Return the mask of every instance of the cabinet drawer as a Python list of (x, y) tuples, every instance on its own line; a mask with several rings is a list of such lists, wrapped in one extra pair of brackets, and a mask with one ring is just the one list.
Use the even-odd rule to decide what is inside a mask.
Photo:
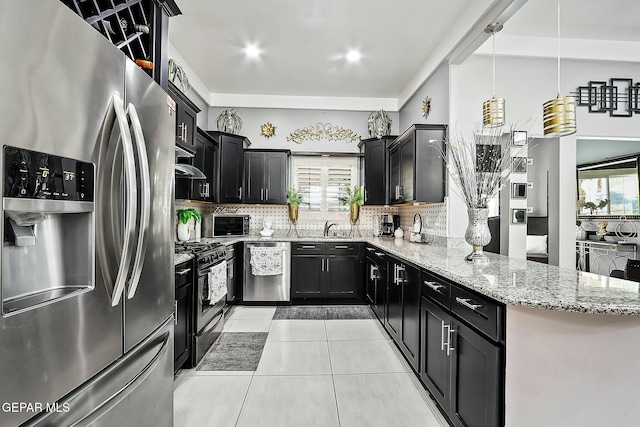
[(503, 317), (504, 309), (502, 305), (496, 302), (455, 286), (451, 286), (451, 311), (489, 337), (496, 341), (501, 341), (503, 337)]
[(448, 282), (424, 270), (422, 272), (422, 295), (429, 297), (447, 309), (450, 307), (451, 295), (451, 284)]
[(365, 256), (373, 261), (379, 265), (386, 265), (386, 254), (380, 249), (370, 245), (366, 246)]
[(301, 255), (320, 254), (324, 254), (324, 249), (325, 243), (317, 243), (311, 242), (309, 243), (294, 243), (291, 245), (292, 249), (292, 255)]
[(177, 289), (183, 286), (192, 282), (193, 269), (192, 266), (192, 260), (175, 266), (175, 288)]
[(327, 254), (331, 255), (344, 254), (354, 254), (354, 255), (358, 253), (358, 243), (351, 243), (333, 242), (331, 243), (326, 243)]

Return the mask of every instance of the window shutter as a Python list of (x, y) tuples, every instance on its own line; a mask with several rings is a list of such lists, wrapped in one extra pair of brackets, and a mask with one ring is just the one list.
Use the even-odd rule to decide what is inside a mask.
[(337, 164), (335, 165), (329, 165), (327, 169), (327, 210), (330, 211), (347, 210), (348, 206), (340, 206), (339, 197), (344, 194), (346, 189), (352, 186), (352, 178), (353, 170), (351, 166), (347, 164)]
[(312, 164), (299, 162), (295, 172), (296, 173), (298, 190), (307, 204), (300, 205), (300, 210), (320, 211), (322, 198), (322, 169), (320, 164)]

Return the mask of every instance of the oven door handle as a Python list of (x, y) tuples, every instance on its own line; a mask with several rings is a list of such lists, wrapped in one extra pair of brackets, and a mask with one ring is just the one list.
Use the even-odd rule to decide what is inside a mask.
[(139, 283), (147, 246), (149, 225), (150, 221), (150, 179), (149, 166), (146, 146), (142, 129), (137, 111), (134, 105), (129, 103), (127, 107), (127, 113), (131, 121), (135, 144), (133, 144), (137, 153), (138, 164), (137, 171), (140, 180), (139, 184), (140, 192), (140, 213), (136, 225), (138, 230), (137, 243), (132, 272), (130, 277), (127, 298), (130, 299), (134, 297)]

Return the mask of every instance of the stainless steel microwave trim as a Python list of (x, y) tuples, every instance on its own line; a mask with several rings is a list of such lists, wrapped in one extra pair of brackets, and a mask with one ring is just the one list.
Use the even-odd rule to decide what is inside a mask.
[[(212, 237), (236, 235), (245, 235), (249, 233), (250, 219), (250, 215), (217, 214), (208, 214), (203, 216), (202, 225), (202, 237)], [(219, 232), (216, 232), (216, 220), (220, 221), (228, 218), (242, 219), (242, 228), (234, 230), (223, 234)]]
[(197, 168), (191, 165), (186, 164), (176, 163), (175, 168), (178, 177), (188, 178), (195, 179), (207, 179), (206, 175)]

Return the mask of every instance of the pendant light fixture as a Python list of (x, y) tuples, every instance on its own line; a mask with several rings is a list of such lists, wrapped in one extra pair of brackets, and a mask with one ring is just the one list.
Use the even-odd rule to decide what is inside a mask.
[(495, 98), (495, 34), (503, 29), (503, 23), (496, 22), (488, 25), (484, 31), (487, 33), (492, 34), (492, 43), (493, 47), (492, 60), (492, 98), (483, 103), (483, 125), (490, 127), (497, 127), (505, 124), (505, 100), (501, 98)]
[(571, 97), (562, 97), (560, 94), (560, 0), (557, 1), (557, 39), (558, 43), (557, 70), (557, 97), (543, 104), (543, 131), (545, 137), (560, 137), (570, 135), (576, 133), (576, 117), (575, 98)]

